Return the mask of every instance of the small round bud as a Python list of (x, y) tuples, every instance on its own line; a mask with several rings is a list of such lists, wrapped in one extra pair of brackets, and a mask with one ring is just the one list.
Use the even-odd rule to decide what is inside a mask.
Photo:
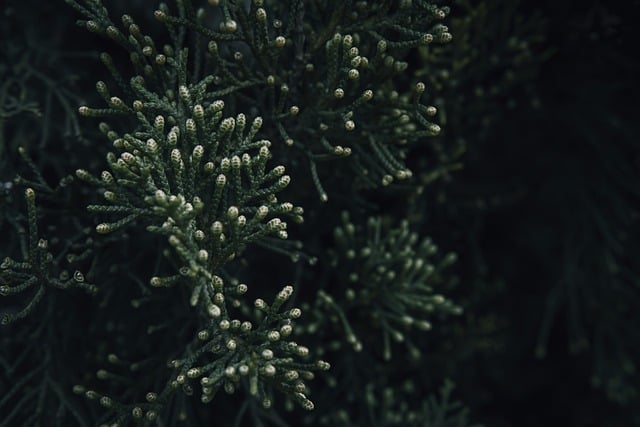
[(210, 173), (214, 171), (215, 169), (215, 164), (212, 162), (208, 162), (204, 164), (203, 169), (206, 173)]
[(209, 304), (207, 307), (207, 311), (210, 316), (216, 318), (220, 316), (221, 314), (221, 308), (214, 304)]
[(96, 89), (99, 94), (103, 96), (108, 97), (108, 89), (106, 84), (102, 81), (98, 81), (96, 84)]
[(230, 220), (235, 220), (238, 218), (239, 212), (238, 208), (234, 206), (233, 206), (228, 209), (227, 215)]
[(349, 131), (353, 131), (354, 130), (356, 126), (353, 120), (349, 120), (344, 123), (345, 130)]
[[(87, 171), (84, 169), (77, 169), (76, 172), (76, 176), (81, 179), (87, 181), (92, 179), (92, 175)], [(25, 197), (30, 198), (32, 196), (28, 195), (26, 191), (25, 192)], [(29, 194), (30, 194), (34, 191), (31, 189), (27, 189), (31, 191), (30, 192)], [(34, 192), (33, 197), (35, 197), (35, 193)]]
[(128, 164), (134, 164), (136, 159), (134, 155), (129, 152), (123, 152), (121, 155), (122, 160), (123, 160)]
[(112, 227), (109, 224), (103, 223), (96, 225), (96, 231), (100, 234), (104, 234), (108, 233), (112, 231)]
[(337, 99), (341, 99), (344, 97), (345, 93), (343, 89), (342, 88), (338, 88), (334, 90), (334, 97)]
[(224, 101), (220, 100), (217, 100), (212, 103), (210, 108), (211, 108), (214, 113), (216, 113), (222, 111), (224, 108)]
[(241, 167), (242, 161), (240, 157), (238, 156), (233, 156), (230, 161), (231, 168), (234, 169), (238, 169)]
[(273, 359), (274, 355), (272, 350), (268, 349), (264, 349), (261, 354), (261, 355), (265, 360), (269, 360)]
[(274, 41), (274, 45), (278, 48), (282, 48), (286, 45), (286, 41), (285, 37), (281, 36), (277, 36)]
[(423, 34), (420, 38), (420, 43), (424, 45), (425, 45), (429, 44), (433, 42), (434, 38), (432, 34), (426, 33), (427, 34)]
[(316, 364), (317, 368), (321, 370), (326, 370), (330, 369), (330, 365), (328, 362), (321, 360), (320, 360), (316, 362)]
[(158, 144), (157, 143), (154, 139), (151, 138), (146, 141), (146, 148), (149, 153), (154, 154), (158, 152), (159, 148)]
[(268, 377), (271, 377), (275, 375), (276, 373), (276, 367), (271, 364), (266, 364), (264, 368), (264, 375)]
[(260, 220), (264, 218), (268, 215), (269, 211), (269, 209), (267, 206), (263, 205), (257, 209), (256, 216), (257, 219)]
[(302, 314), (302, 311), (298, 308), (292, 308), (289, 312), (289, 316), (290, 318), (295, 319), (300, 318)]
[(380, 54), (385, 52), (387, 48), (387, 42), (384, 40), (380, 40), (377, 44), (377, 52), (380, 53)]
[(225, 370), (225, 376), (230, 377), (234, 376), (236, 372), (236, 368), (233, 366), (228, 366)]
[(85, 25), (88, 31), (95, 33), (99, 32), (100, 31), (100, 27), (95, 21), (91, 20), (90, 20), (86, 22)]
[(299, 375), (297, 371), (293, 370), (288, 370), (290, 371), (285, 372), (284, 377), (287, 381), (293, 381), (299, 378)]
[(180, 164), (182, 160), (181, 154), (180, 150), (176, 149), (173, 149), (171, 152), (171, 161), (176, 164)]
[(102, 397), (101, 397), (99, 401), (102, 406), (106, 408), (111, 408), (113, 403), (112, 399), (110, 397), (104, 396)]
[(195, 134), (196, 130), (196, 124), (194, 120), (190, 118), (185, 121), (185, 127), (187, 132), (191, 134)]
[(112, 191), (105, 191), (103, 195), (105, 199), (106, 200), (110, 202), (115, 202), (117, 198), (116, 193), (115, 193)]
[(258, 309), (262, 310), (267, 308), (267, 305), (265, 301), (261, 299), (256, 299), (254, 302), (254, 306)]
[(111, 97), (110, 100), (110, 105), (115, 108), (121, 109), (125, 109), (126, 107), (123, 101), (118, 97)]
[(290, 336), (293, 330), (292, 326), (288, 324), (281, 326), (279, 333), (280, 331), (281, 336), (285, 337)]
[(186, 101), (190, 101), (191, 98), (189, 90), (186, 86), (182, 85), (180, 85), (178, 91), (179, 95), (182, 99)]
[(236, 341), (232, 339), (231, 339), (227, 341), (226, 346), (229, 350), (233, 351), (236, 349), (237, 345)]
[(222, 305), (224, 302), (224, 295), (220, 292), (216, 292), (213, 297), (213, 300), (215, 304)]
[(223, 231), (223, 225), (220, 221), (216, 221), (212, 224), (211, 229), (214, 234), (221, 234)]
[(359, 78), (359, 72), (357, 69), (353, 68), (348, 71), (348, 78), (352, 80), (355, 80)]
[(268, 340), (274, 342), (279, 340), (280, 338), (280, 333), (277, 331), (269, 331), (267, 335)]
[(278, 294), (276, 298), (278, 300), (282, 302), (286, 301), (292, 294), (294, 290), (292, 286), (288, 285), (283, 288)]
[(230, 323), (228, 320), (224, 319), (225, 320), (220, 321), (219, 326), (221, 330), (228, 330), (230, 327)]
[(208, 255), (209, 257), (208, 251), (202, 249), (198, 251), (198, 260), (202, 262), (206, 262), (208, 259)]
[(256, 19), (260, 22), (265, 22), (267, 17), (267, 15), (265, 9), (261, 8), (258, 8), (256, 11)]
[(289, 175), (283, 175), (278, 181), (279, 186), (283, 187), (283, 188), (289, 185), (290, 181), (291, 180)]
[(196, 145), (193, 150), (193, 151), (192, 155), (194, 159), (199, 160), (203, 157), (204, 153), (204, 147), (201, 145)]
[(157, 115), (154, 120), (154, 125), (155, 129), (159, 132), (163, 132), (165, 124), (165, 120), (163, 116)]
[(173, 130), (171, 130), (167, 136), (167, 142), (169, 146), (174, 146), (177, 144), (178, 136), (177, 132), (176, 132)]
[(208, 330), (202, 330), (198, 332), (198, 339), (202, 341), (206, 341), (209, 337), (210, 335)]
[(224, 29), (229, 32), (232, 33), (236, 32), (238, 27), (236, 21), (232, 20), (227, 20), (224, 24)]
[(204, 117), (204, 109), (202, 105), (198, 104), (194, 106), (193, 111), (194, 117), (199, 120), (202, 120)]
[(282, 221), (278, 218), (274, 218), (267, 222), (267, 226), (270, 231), (279, 231), (281, 228)]

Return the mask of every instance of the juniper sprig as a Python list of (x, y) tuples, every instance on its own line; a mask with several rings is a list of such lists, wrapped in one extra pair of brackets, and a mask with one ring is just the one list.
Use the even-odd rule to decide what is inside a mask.
[(0, 324), (5, 325), (26, 317), (41, 300), (48, 289), (60, 289), (79, 288), (94, 294), (97, 290), (97, 286), (85, 282), (85, 278), (81, 271), (76, 270), (71, 276), (67, 270), (63, 270), (56, 274), (58, 264), (55, 260), (54, 254), (50, 253), (48, 240), (40, 237), (37, 224), (38, 214), (36, 207), (36, 194), (33, 188), (27, 188), (24, 193), (27, 205), (28, 231), (26, 241), (22, 248), (23, 260), (19, 261), (7, 256), (0, 265), (0, 296), (9, 297), (22, 294), (26, 296), (28, 292), (32, 292), (26, 305), (16, 313), (4, 313), (0, 319)]
[[(451, 280), (443, 273), (457, 258), (453, 252), (443, 257), (437, 257), (438, 247), (428, 238), (420, 240), (418, 234), (410, 231), (408, 222), (404, 221), (397, 227), (393, 227), (382, 217), (370, 217), (365, 225), (355, 225), (346, 211), (342, 213), (342, 225), (334, 229), (334, 246), (328, 250), (329, 264), (332, 268), (333, 274), (328, 287), (318, 290), (314, 306), (315, 322), (309, 323), (307, 331), (313, 332), (326, 330), (328, 323), (343, 331), (345, 341), (357, 351), (374, 348), (380, 349), (385, 361), (392, 358), (392, 342), (404, 343), (412, 357), (419, 358), (420, 353), (411, 336), (411, 331), (416, 330), (426, 331), (432, 328), (431, 319), (444, 314), (462, 314), (462, 308), (440, 293), (450, 288)], [(368, 337), (372, 327), (380, 332), (382, 339), (374, 342), (362, 342), (360, 335)]]

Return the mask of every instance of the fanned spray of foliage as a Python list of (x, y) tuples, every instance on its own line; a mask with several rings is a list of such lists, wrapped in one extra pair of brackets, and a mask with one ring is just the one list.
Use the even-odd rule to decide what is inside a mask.
[[(413, 359), (420, 359), (420, 351), (413, 342), (413, 331), (426, 331), (432, 329), (431, 318), (444, 314), (460, 314), (463, 310), (438, 292), (446, 289), (444, 285), (447, 267), (455, 261), (456, 255), (451, 253), (441, 260), (434, 260), (437, 250), (436, 245), (428, 238), (418, 242), (418, 234), (410, 232), (407, 221), (392, 229), (388, 222), (378, 217), (369, 217), (366, 226), (354, 225), (346, 211), (342, 213), (342, 224), (334, 229), (335, 246), (329, 249), (328, 259), (334, 275), (328, 282), (332, 286), (318, 290), (314, 311), (317, 320), (308, 324), (309, 333), (325, 333), (324, 341), (331, 341), (331, 329), (336, 327), (343, 331), (344, 339), (356, 351), (366, 350), (381, 354), (386, 361), (392, 358), (391, 342), (404, 343)], [(360, 337), (366, 330), (369, 334), (372, 328), (379, 331), (379, 336), (373, 336), (375, 343), (363, 343)]]
[[(2, 296), (25, 296), (26, 305), (15, 313), (4, 312), (3, 323), (22, 321), (39, 304), (54, 302), (43, 297), (48, 288), (84, 287), (99, 296), (99, 319), (105, 326), (93, 330), (113, 337), (90, 350), (85, 365), (101, 366), (106, 360), (112, 368), (98, 368), (94, 380), (85, 377), (72, 391), (98, 402), (106, 411), (94, 420), (111, 425), (192, 423), (204, 416), (189, 396), (197, 394), (203, 404), (213, 400), (220, 388), (229, 394), (243, 388), (266, 409), (272, 408), (276, 390), (285, 394), (285, 407), (296, 402), (307, 411), (314, 408), (306, 382), (314, 377), (313, 371), (329, 369), (330, 363), (309, 359), (310, 349), (290, 339), (302, 310), (282, 307), (293, 294), (293, 286), (284, 287), (269, 306), (261, 297), (247, 303), (248, 287), (235, 277), (247, 275), (240, 266), (250, 263), (251, 244), (312, 261), (299, 242), (286, 243), (288, 228), (284, 218), (303, 224), (303, 208), (277, 198), (292, 182), (283, 165), (268, 166), (273, 159), (290, 167), (317, 190), (319, 201), (327, 202), (328, 194), (320, 179), (323, 164), (350, 165), (344, 172), (354, 174), (354, 189), (335, 187), (335, 194), (350, 192), (360, 187), (385, 185), (412, 175), (403, 162), (407, 144), (438, 133), (441, 128), (429, 119), (436, 110), (420, 103), (425, 84), (411, 81), (403, 56), (418, 46), (451, 41), (447, 27), (441, 23), (449, 9), (425, 2), (357, 3), (332, 9), (325, 2), (215, 2), (198, 8), (189, 1), (177, 1), (174, 9), (162, 3), (153, 16), (166, 27), (163, 34), (146, 35), (131, 15), (124, 15), (116, 24), (100, 1), (66, 1), (84, 16), (79, 25), (120, 45), (130, 60), (123, 64), (119, 53), (99, 55), (111, 76), (110, 82), (98, 81), (96, 89), (106, 106), (79, 106), (80, 116), (101, 118), (100, 131), (113, 146), (102, 169), (96, 159), (75, 170), (75, 176), (97, 190), (102, 202), (67, 176), (54, 191), (24, 150), (20, 152), (36, 181), (17, 177), (15, 183), (26, 188), (28, 230), (22, 261), (8, 256), (2, 265)], [(48, 251), (47, 240), (39, 237), (34, 188), (53, 199), (70, 184), (85, 197), (88, 213), (77, 216), (78, 234), (56, 258)], [(178, 312), (186, 326), (169, 352), (150, 355), (149, 345), (114, 352), (109, 346), (123, 346), (131, 314), (119, 301), (140, 313), (154, 303)], [(152, 242), (156, 255), (148, 251), (126, 261), (107, 248), (123, 244), (131, 249)], [(98, 286), (86, 284), (82, 272), (59, 271), (61, 259), (85, 265)], [(146, 328), (148, 336), (177, 325), (176, 320), (161, 322), (152, 308)], [(70, 404), (60, 406), (59, 423), (67, 408), (77, 423), (85, 424), (95, 409), (80, 412)], [(7, 118), (26, 110), (38, 113), (36, 105), (20, 107), (6, 98)], [(72, 209), (83, 203), (79, 197), (65, 196), (67, 202), (48, 211)], [(25, 384), (20, 381), (0, 403), (9, 405)], [(10, 415), (17, 418), (26, 402), (20, 399)], [(162, 362), (167, 373), (154, 378), (151, 373)], [(139, 378), (134, 390), (122, 369)], [(400, 94), (394, 86), (409, 83), (414, 89)], [(132, 290), (116, 287), (122, 279), (136, 285)], [(91, 216), (98, 221), (93, 234), (86, 225)], [(267, 416), (250, 405), (253, 420)], [(105, 269), (104, 256), (112, 257), (112, 265)], [(59, 396), (63, 402), (74, 397), (66, 392)], [(153, 258), (149, 271), (139, 268)]]

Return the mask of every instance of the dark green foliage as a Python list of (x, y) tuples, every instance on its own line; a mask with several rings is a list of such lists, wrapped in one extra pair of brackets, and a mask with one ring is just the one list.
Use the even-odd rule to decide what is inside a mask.
[(276, 426), (471, 427), (476, 420), (488, 426), (640, 426), (637, 361), (640, 357), (638, 295), (638, 125), (625, 97), (637, 97), (639, 59), (631, 54), (634, 5), (530, 3), (504, 0), (466, 1), (174, 0), (169, 2), (76, 0), (45, 2), (8, 0), (0, 22), (0, 426)]
[[(420, 359), (420, 351), (414, 343), (417, 331), (426, 331), (432, 329), (431, 318), (442, 314), (461, 313), (462, 309), (438, 292), (449, 291), (445, 285), (446, 270), (456, 259), (454, 252), (436, 261), (437, 247), (429, 238), (418, 241), (418, 234), (410, 232), (406, 220), (395, 229), (380, 217), (369, 217), (366, 226), (352, 224), (347, 212), (342, 212), (342, 225), (334, 229), (334, 246), (328, 250), (327, 261), (334, 273), (328, 282), (329, 286), (318, 289), (314, 310), (316, 320), (308, 324), (307, 328), (310, 333), (325, 333), (325, 339), (331, 342), (332, 328), (342, 329), (343, 339), (358, 352), (364, 350), (382, 355), (386, 361), (392, 358), (391, 342), (403, 343), (413, 359)], [(371, 327), (379, 331), (379, 336), (373, 336), (375, 343), (362, 343), (360, 336), (371, 332)]]

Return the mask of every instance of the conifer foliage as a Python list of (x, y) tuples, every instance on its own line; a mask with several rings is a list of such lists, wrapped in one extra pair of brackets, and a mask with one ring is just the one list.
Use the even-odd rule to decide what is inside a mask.
[[(637, 130), (615, 105), (617, 87), (567, 91), (567, 98), (599, 97), (606, 109), (555, 101), (543, 79), (560, 50), (584, 42), (578, 35), (554, 46), (554, 20), (543, 7), (507, 0), (118, 0), (9, 0), (0, 20), (0, 426), (215, 426), (462, 427), (528, 425), (596, 426), (595, 413), (615, 427), (640, 423), (636, 359), (640, 356), (636, 317), (638, 269), (633, 263), (638, 247)], [(605, 36), (615, 38), (616, 16), (594, 6), (592, 15), (572, 17), (576, 35), (602, 16)], [(594, 118), (545, 152), (540, 140), (556, 128), (571, 129), (581, 116)], [(624, 60), (613, 48), (608, 61), (620, 67), (620, 86), (632, 80), (640, 61)], [(546, 389), (544, 411), (535, 400)], [(580, 152), (570, 144), (575, 139), (586, 143)], [(557, 338), (566, 333), (569, 355)]]
[[(314, 273), (308, 268), (326, 256), (312, 237), (307, 245), (303, 236), (337, 221), (305, 223), (302, 201), (321, 208), (332, 197), (358, 196), (364, 189), (390, 185), (413, 175), (404, 162), (411, 144), (424, 142), (441, 131), (433, 119), (437, 109), (423, 103), (426, 86), (415, 79), (406, 56), (420, 46), (448, 43), (452, 37), (444, 23), (450, 9), (426, 2), (329, 2), (209, 1), (207, 5), (183, 0), (151, 10), (155, 22), (128, 13), (117, 17), (99, 0), (68, 1), (78, 14), (78, 25), (110, 42), (100, 58), (107, 72), (95, 85), (100, 102), (78, 107), (82, 128), (98, 117), (101, 137), (92, 134), (86, 145), (112, 144), (103, 161), (97, 157), (60, 183), (63, 187), (71, 183), (84, 198), (85, 211), (73, 220), (82, 226), (82, 238), (53, 255), (38, 230), (37, 190), (54, 195), (35, 164), (23, 154), (37, 181), (21, 178), (20, 185), (35, 184), (25, 189), (28, 232), (17, 240), (25, 248), (23, 261), (8, 256), (2, 264), (2, 298), (23, 297), (24, 307), (3, 314), (3, 325), (19, 321), (54, 301), (46, 301), (48, 289), (91, 291), (103, 312), (87, 322), (106, 321), (106, 326), (89, 327), (95, 335), (120, 330), (119, 338), (94, 341), (87, 349), (87, 365), (112, 364), (98, 369), (94, 380), (78, 375), (72, 392), (98, 402), (102, 410), (90, 406), (86, 414), (68, 408), (76, 423), (115, 425), (174, 425), (175, 419), (190, 424), (210, 419), (205, 404), (219, 405), (218, 391), (244, 394), (236, 400), (236, 426), (248, 411), (253, 422), (278, 416), (279, 400), (313, 411), (310, 383), (316, 373), (330, 369), (330, 364), (314, 354), (336, 357), (326, 345), (334, 340), (352, 344), (351, 353), (363, 350), (349, 324), (367, 321), (332, 303), (332, 297), (318, 284), (303, 286), (308, 291), (294, 299), (305, 304), (305, 311), (293, 305), (294, 286), (288, 285), (270, 297), (275, 282), (258, 271), (266, 266), (251, 251), (269, 251), (307, 262), (302, 279), (308, 282)], [(385, 360), (390, 358), (390, 333), (395, 341), (404, 340), (397, 327), (431, 329), (427, 313), (460, 310), (429, 286), (429, 276), (441, 274), (426, 260), (436, 250), (427, 239), (415, 250), (417, 235), (407, 233), (407, 223), (387, 237), (380, 237), (379, 218), (369, 224), (376, 237), (353, 239), (347, 252), (357, 251), (366, 258), (362, 277), (350, 276), (359, 313), (390, 296), (389, 305), (373, 314), (383, 332)], [(129, 322), (146, 323), (147, 336), (159, 330), (178, 335), (174, 345), (162, 345), (149, 354), (150, 342), (134, 349)], [(165, 323), (124, 314), (118, 304), (134, 307), (141, 316), (150, 303), (171, 308), (188, 327), (173, 330), (177, 322), (168, 318)], [(134, 262), (114, 261), (107, 273), (121, 278), (103, 281), (105, 260), (120, 243), (122, 253), (151, 246)], [(27, 377), (0, 401), (3, 409), (15, 404), (11, 419), (20, 419), (30, 403), (17, 397), (20, 390), (29, 387)], [(337, 314), (349, 332), (325, 341), (323, 321)], [(83, 265), (94, 284), (87, 284), (80, 269), (71, 274), (61, 267), (62, 260)], [(64, 423), (68, 390), (56, 390), (60, 401), (58, 423)], [(328, 171), (336, 167), (354, 186), (337, 186)], [(332, 262), (317, 268), (340, 270), (342, 253), (331, 252)], [(142, 375), (135, 383), (116, 371), (128, 366), (130, 372)], [(49, 207), (55, 213), (84, 203), (78, 198), (68, 202), (77, 205)], [(318, 319), (298, 328), (307, 311)], [(289, 242), (290, 224), (296, 224), (297, 241)], [(383, 257), (388, 265), (366, 274)], [(36, 418), (46, 416), (44, 406), (37, 406)], [(303, 195), (311, 184), (316, 197)], [(133, 284), (140, 296), (132, 298), (130, 288)], [(397, 244), (406, 249), (391, 253)], [(410, 344), (415, 357), (420, 350)]]

